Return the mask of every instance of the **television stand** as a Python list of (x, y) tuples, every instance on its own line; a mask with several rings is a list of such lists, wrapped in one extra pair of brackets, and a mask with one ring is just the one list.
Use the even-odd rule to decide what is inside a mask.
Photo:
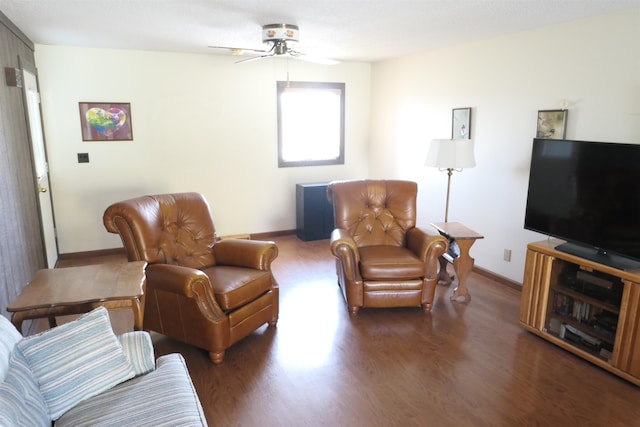
[(557, 250), (575, 256), (593, 261), (599, 264), (606, 265), (619, 270), (628, 271), (640, 270), (640, 262), (616, 254), (612, 254), (597, 248), (569, 242), (559, 244), (554, 248)]
[(556, 240), (547, 240), (530, 244), (527, 248), (519, 321), (523, 328), (564, 349), (640, 387), (640, 271), (627, 271), (559, 250), (557, 246), (563, 242)]

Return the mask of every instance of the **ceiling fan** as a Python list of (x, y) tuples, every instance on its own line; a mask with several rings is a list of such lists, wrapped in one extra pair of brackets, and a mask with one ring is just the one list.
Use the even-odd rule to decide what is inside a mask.
[(299, 41), (299, 30), (298, 26), (290, 24), (270, 24), (262, 26), (262, 40), (264, 44), (271, 44), (270, 49), (264, 50), (248, 48), (243, 48), (220, 46), (208, 46), (209, 48), (230, 50), (233, 55), (243, 55), (245, 51), (260, 53), (263, 55), (255, 57), (244, 59), (236, 63), (247, 62), (270, 57), (281, 56), (286, 56), (325, 65), (333, 65), (338, 63), (338, 61), (330, 59), (312, 56), (306, 54), (292, 49), (288, 42), (294, 43)]

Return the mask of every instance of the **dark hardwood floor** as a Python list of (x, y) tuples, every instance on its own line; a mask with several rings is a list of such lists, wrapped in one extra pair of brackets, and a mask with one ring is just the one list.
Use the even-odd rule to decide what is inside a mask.
[[(518, 326), (520, 292), (475, 273), (470, 276), (469, 287), (473, 299), (466, 305), (449, 301), (450, 288), (440, 287), (431, 314), (424, 314), (421, 309), (362, 309), (356, 317), (350, 317), (336, 282), (334, 261), (328, 249), (328, 240), (303, 242), (292, 236), (274, 237), (281, 252), (273, 267), (280, 289), (280, 318), (276, 328), (264, 327), (228, 350), (222, 365), (213, 366), (206, 352), (152, 333), (157, 355), (179, 352), (184, 355), (210, 426), (566, 426), (640, 426), (640, 389), (525, 331)], [(118, 310), (111, 314), (116, 332), (131, 329), (132, 318), (127, 310)], [(80, 265), (84, 261), (75, 259), (66, 265)], [(118, 261), (122, 257), (110, 256), (105, 261)], [(86, 262), (103, 262), (98, 258)]]

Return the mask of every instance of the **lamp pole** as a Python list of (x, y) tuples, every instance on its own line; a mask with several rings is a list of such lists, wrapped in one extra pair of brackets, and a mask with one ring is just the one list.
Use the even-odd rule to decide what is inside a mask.
[(447, 188), (446, 198), (445, 217), (445, 221), (443, 222), (447, 223), (448, 221), (449, 199), (450, 193), (450, 189), (451, 177), (453, 172), (453, 168), (447, 168), (448, 181)]

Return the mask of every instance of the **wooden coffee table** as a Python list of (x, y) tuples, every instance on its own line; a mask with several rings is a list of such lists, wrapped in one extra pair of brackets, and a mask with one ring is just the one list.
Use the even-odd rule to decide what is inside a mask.
[(134, 315), (134, 330), (142, 330), (142, 308), (141, 299), (144, 293), (146, 261), (136, 261), (138, 262), (112, 263), (54, 269), (44, 269), (37, 271), (33, 279), (24, 289), (19, 297), (6, 308), (13, 313), (11, 320), (18, 330), (22, 332), (22, 322), (27, 319), (48, 318), (50, 327), (56, 326), (56, 316), (60, 316), (86, 313), (99, 306), (110, 308), (131, 307)]

